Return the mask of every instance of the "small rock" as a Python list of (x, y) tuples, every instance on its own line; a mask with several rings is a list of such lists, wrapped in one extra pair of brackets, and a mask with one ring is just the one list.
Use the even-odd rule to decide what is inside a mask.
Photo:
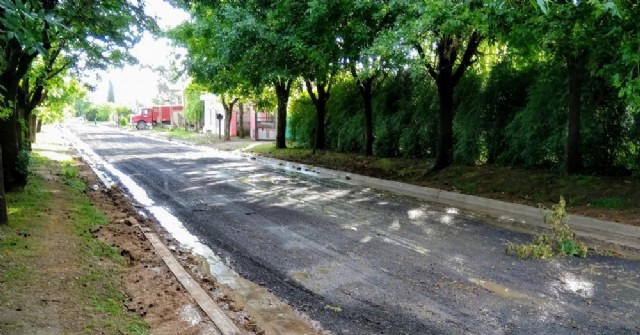
[(138, 220), (134, 217), (133, 216), (128, 218), (125, 221), (125, 223), (129, 226), (137, 225), (138, 224)]
[(346, 181), (347, 180), (351, 180), (351, 177), (349, 176), (345, 176)]
[(93, 184), (92, 187), (92, 188), (94, 191), (98, 191), (100, 188), (97, 184)]

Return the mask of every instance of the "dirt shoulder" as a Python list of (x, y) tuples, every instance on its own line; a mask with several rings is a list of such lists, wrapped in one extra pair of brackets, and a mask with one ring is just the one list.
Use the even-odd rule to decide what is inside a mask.
[(143, 216), (119, 188), (105, 189), (90, 168), (78, 160), (71, 160), (65, 144), (55, 139), (46, 139), (36, 148), (29, 185), (22, 191), (8, 194), (10, 225), (0, 227), (0, 334), (219, 334), (217, 328), (205, 315), (157, 254), (142, 233), (141, 228), (156, 232), (172, 250), (175, 256), (232, 320), (248, 334), (260, 334), (264, 333), (252, 318), (233, 302), (224, 288), (217, 285), (209, 275), (200, 270), (201, 261), (179, 247), (161, 231), (157, 231), (155, 222)]

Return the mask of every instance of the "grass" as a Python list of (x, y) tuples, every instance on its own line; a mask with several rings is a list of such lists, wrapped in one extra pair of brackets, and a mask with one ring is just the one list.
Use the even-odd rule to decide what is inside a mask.
[[(36, 260), (47, 252), (43, 247), (45, 224), (60, 223), (46, 220), (47, 210), (51, 205), (54, 192), (51, 188), (56, 188), (56, 206), (68, 214), (70, 226), (69, 233), (74, 242), (72, 247), (77, 261), (74, 266), (78, 268), (76, 291), (64, 293), (73, 295), (71, 299), (81, 307), (88, 314), (78, 316), (78, 322), (85, 322), (87, 334), (93, 334), (105, 330), (110, 330), (114, 333), (139, 335), (148, 334), (150, 328), (137, 314), (127, 312), (124, 303), (124, 291), (120, 276), (124, 270), (125, 261), (117, 249), (94, 238), (90, 231), (94, 227), (108, 224), (107, 218), (92, 205), (84, 192), (86, 185), (78, 178), (79, 172), (72, 162), (56, 162), (34, 154), (31, 169), (57, 171), (63, 182), (58, 185), (47, 182), (37, 174), (32, 174), (26, 187), (21, 191), (7, 194), (7, 198), (10, 223), (0, 227), (0, 281), (5, 288), (28, 287), (41, 280), (38, 267), (32, 267)], [(5, 293), (0, 292), (0, 300), (4, 299)]]
[(615, 209), (622, 210), (627, 209), (629, 206), (626, 200), (622, 198), (618, 197), (607, 197), (605, 198), (600, 198), (592, 200), (590, 203), (593, 206), (599, 208)]
[(175, 140), (181, 140), (187, 142), (198, 144), (206, 144), (221, 141), (218, 137), (210, 134), (204, 134), (178, 128), (172, 128), (174, 129), (156, 127), (153, 130), (160, 133), (165, 135), (168, 139)]

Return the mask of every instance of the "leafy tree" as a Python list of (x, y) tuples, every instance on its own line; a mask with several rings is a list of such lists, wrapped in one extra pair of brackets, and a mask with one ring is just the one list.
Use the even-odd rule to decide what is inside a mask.
[(294, 23), (304, 16), (305, 3), (281, 0), (268, 1), (250, 0), (241, 2), (228, 2), (188, 1), (186, 6), (194, 17), (193, 24), (180, 26), (172, 36), (183, 43), (191, 40), (189, 47), (190, 66), (208, 67), (210, 73), (216, 73), (217, 78), (226, 78), (232, 85), (224, 84), (223, 87), (238, 88), (237, 79), (242, 82), (242, 94), (234, 97), (244, 96), (251, 93), (260, 92), (268, 86), (272, 87), (277, 97), (277, 130), (276, 147), (286, 148), (285, 134), (286, 128), (287, 108), (292, 86), (301, 73), (302, 56), (305, 50), (295, 31), (300, 26)]
[[(0, 108), (3, 118), (0, 119), (0, 144), (2, 148), (2, 168), (4, 187), (9, 190), (25, 185), (27, 177), (27, 170), (23, 168), (25, 162), (19, 157), (29, 157), (19, 153), (29, 148), (28, 141), (24, 141), (22, 126), (35, 121), (32, 114), (36, 107), (43, 102), (48, 81), (62, 73), (67, 69), (104, 68), (110, 64), (116, 65), (135, 60), (126, 52), (140, 37), (144, 27), (153, 27), (153, 23), (144, 14), (143, 5), (138, 2), (111, 0), (96, 2), (87, 0), (71, 1), (31, 0), (8, 0), (1, 3), (0, 10), (0, 45), (4, 51), (0, 61)], [(41, 66), (32, 66), (39, 57)]]
[(398, 32), (400, 38), (417, 52), (418, 59), (435, 82), (437, 86), (440, 106), (438, 131), (439, 135), (436, 161), (432, 169), (433, 171), (442, 169), (450, 165), (453, 161), (454, 140), (453, 135), (454, 103), (454, 91), (465, 72), (472, 64), (478, 53), (478, 49), (487, 32), (489, 5), (485, 6), (482, 1), (438, 1), (434, 0), (406, 4), (402, 1), (397, 1), (398, 5), (404, 5), (405, 9), (399, 18), (400, 28)]
[(372, 155), (374, 135), (373, 130), (373, 112), (372, 105), (374, 82), (388, 69), (393, 53), (387, 52), (387, 47), (394, 43), (383, 39), (389, 35), (384, 33), (385, 29), (390, 29), (395, 20), (395, 14), (385, 2), (359, 1), (347, 1), (343, 12), (346, 17), (345, 22), (340, 29), (342, 40), (341, 47), (344, 66), (353, 76), (364, 105), (364, 155)]
[(542, 50), (548, 53), (550, 57), (555, 57), (564, 64), (567, 77), (568, 94), (567, 99), (567, 116), (566, 155), (564, 160), (565, 171), (570, 174), (581, 172), (584, 167), (582, 148), (582, 124), (581, 119), (584, 111), (585, 91), (590, 82), (597, 77), (609, 77), (613, 74), (606, 70), (616, 59), (620, 59), (620, 42), (628, 32), (622, 31), (623, 22), (617, 5), (612, 1), (607, 0), (583, 1), (570, 1), (538, 2), (545, 15), (527, 15), (527, 24), (529, 31), (519, 30), (514, 33), (532, 34), (542, 40), (540, 46)]

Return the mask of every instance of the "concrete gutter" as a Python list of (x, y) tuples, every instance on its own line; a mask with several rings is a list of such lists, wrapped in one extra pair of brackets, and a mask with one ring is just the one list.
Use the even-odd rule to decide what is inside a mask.
[[(545, 213), (542, 209), (529, 206), (490, 199), (432, 188), (413, 185), (329, 169), (258, 156), (250, 156), (252, 160), (268, 165), (274, 166), (293, 171), (300, 171), (307, 174), (311, 173), (321, 178), (330, 178), (348, 184), (369, 187), (429, 201), (457, 207), (468, 210), (483, 213), (496, 218), (503, 222), (516, 222), (531, 227), (548, 228), (543, 219)], [(571, 215), (569, 224), (579, 237), (588, 238), (629, 248), (640, 250), (640, 227), (628, 225), (576, 215)]]

